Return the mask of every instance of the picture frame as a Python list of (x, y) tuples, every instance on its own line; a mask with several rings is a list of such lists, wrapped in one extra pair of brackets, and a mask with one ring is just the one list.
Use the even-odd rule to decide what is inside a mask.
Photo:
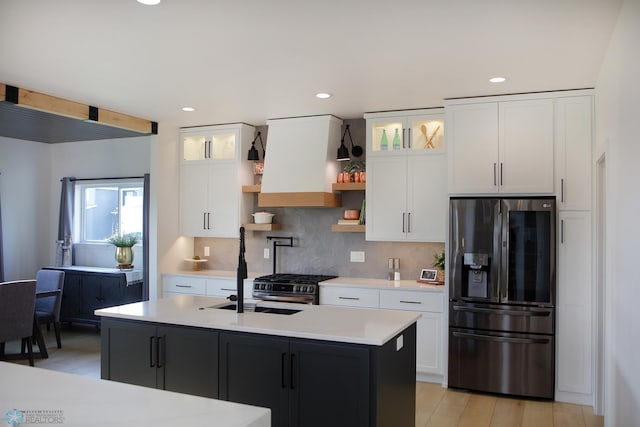
[(433, 282), (437, 281), (438, 270), (434, 269), (422, 269), (420, 275), (419, 280), (422, 281), (429, 282)]

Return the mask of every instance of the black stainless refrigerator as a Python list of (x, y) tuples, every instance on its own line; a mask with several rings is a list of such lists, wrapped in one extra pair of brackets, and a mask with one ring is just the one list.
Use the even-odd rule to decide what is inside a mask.
[(540, 198), (450, 198), (450, 231), (449, 270), (450, 288), (448, 381), (450, 387), (504, 394), (550, 399), (554, 398), (555, 341), (555, 198)]

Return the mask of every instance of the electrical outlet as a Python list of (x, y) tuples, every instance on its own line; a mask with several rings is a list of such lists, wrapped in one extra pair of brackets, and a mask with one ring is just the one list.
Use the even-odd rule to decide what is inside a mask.
[(268, 248), (264, 248), (263, 255), (264, 259), (269, 259), (270, 257), (270, 249)]
[(350, 262), (355, 262), (364, 263), (365, 261), (365, 252), (363, 251), (351, 251), (350, 254)]
[(205, 246), (204, 249), (204, 256), (210, 256), (210, 248), (209, 246)]

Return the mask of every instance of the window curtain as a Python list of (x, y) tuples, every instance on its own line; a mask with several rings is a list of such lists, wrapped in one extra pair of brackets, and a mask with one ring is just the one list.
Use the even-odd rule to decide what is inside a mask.
[(65, 240), (66, 236), (72, 235), (73, 227), (74, 197), (74, 177), (62, 177), (61, 193), (59, 217), (58, 234), (58, 240)]
[(143, 249), (143, 282), (142, 297), (144, 301), (149, 300), (149, 228), (150, 192), (150, 174), (144, 174), (143, 197), (143, 239), (142, 243)]

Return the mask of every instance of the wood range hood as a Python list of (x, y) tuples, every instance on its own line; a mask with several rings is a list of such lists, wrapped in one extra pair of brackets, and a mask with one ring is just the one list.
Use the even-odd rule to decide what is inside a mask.
[(273, 119), (267, 120), (268, 130), (267, 146), (269, 155), (265, 157), (261, 191), (258, 197), (258, 206), (263, 207), (341, 207), (341, 194), (332, 192), (332, 185), (340, 168), (335, 156), (339, 145), (342, 120), (332, 115), (313, 116)]
[(0, 136), (46, 143), (55, 143), (136, 137), (158, 133), (158, 126), (155, 122), (53, 96), (6, 84), (0, 82)]

